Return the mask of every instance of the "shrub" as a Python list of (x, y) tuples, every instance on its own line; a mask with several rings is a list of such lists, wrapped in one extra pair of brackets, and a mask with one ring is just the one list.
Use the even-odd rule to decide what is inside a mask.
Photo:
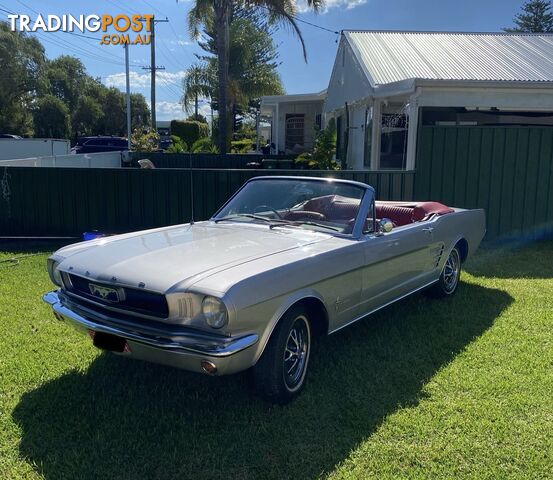
[(172, 143), (165, 151), (168, 153), (184, 153), (188, 151), (188, 147), (186, 143), (179, 137), (175, 135), (171, 135), (171, 139)]
[(157, 132), (154, 131), (150, 128), (136, 128), (132, 133), (131, 137), (131, 141), (134, 151), (147, 152), (154, 152), (159, 150), (159, 144), (160, 138)]
[(250, 152), (253, 148), (253, 142), (251, 139), (245, 138), (246, 139), (232, 141), (231, 144), (231, 152), (234, 153), (245, 153)]
[(170, 126), (171, 134), (179, 137), (185, 143), (188, 145), (192, 145), (200, 139), (209, 136), (209, 128), (208, 124), (196, 121), (186, 121), (172, 120)]
[(336, 147), (336, 128), (334, 119), (331, 119), (325, 129), (318, 132), (316, 137), (314, 149), (312, 153), (303, 153), (296, 158), (296, 162), (302, 164), (307, 165), (307, 168), (325, 170), (339, 170), (340, 167), (334, 158), (333, 159)]
[(191, 150), (192, 153), (218, 153), (218, 149), (213, 142), (209, 137), (205, 137), (198, 140), (192, 145)]

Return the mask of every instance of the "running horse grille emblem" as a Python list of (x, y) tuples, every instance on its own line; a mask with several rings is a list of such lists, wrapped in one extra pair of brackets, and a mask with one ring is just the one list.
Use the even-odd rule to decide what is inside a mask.
[(89, 287), (90, 291), (93, 296), (101, 299), (107, 301), (114, 303), (118, 303), (121, 299), (120, 298), (119, 291), (116, 289), (102, 286), (91, 283), (90, 282)]

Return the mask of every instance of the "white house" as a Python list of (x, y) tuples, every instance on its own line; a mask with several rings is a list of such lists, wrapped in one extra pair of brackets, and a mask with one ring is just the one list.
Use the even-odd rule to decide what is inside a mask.
[[(323, 108), (323, 125), (334, 117), (338, 129), (337, 156), (349, 169), (414, 169), (417, 149), (418, 125), (449, 125), (453, 128), (459, 125), (553, 125), (553, 35), (540, 34), (422, 32), (376, 31), (344, 31), (341, 37)], [(286, 103), (286, 109), (294, 109), (293, 96), (289, 96), (291, 101)], [(287, 121), (280, 113), (280, 121)]]
[(418, 124), (445, 125), (468, 125), (511, 124), (518, 125), (553, 124), (553, 35), (539, 35), (492, 33), (401, 32), (348, 31), (342, 35), (328, 89), (324, 110), (326, 117), (335, 117), (339, 128), (338, 157), (345, 156), (348, 168), (363, 168), (378, 169), (397, 168), (410, 170), (415, 167)]
[(275, 144), (275, 149), (280, 153), (300, 153), (312, 150), (317, 126), (321, 126), (321, 117), (326, 94), (326, 90), (316, 93), (274, 96), (264, 96), (261, 100), (261, 119), (271, 125), (270, 142)]

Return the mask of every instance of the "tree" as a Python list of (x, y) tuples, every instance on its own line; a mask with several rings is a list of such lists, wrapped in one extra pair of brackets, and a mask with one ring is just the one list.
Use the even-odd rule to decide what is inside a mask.
[(52, 95), (46, 95), (36, 101), (34, 108), (33, 115), (35, 134), (36, 137), (54, 138), (69, 138), (71, 133), (69, 118), (69, 112), (68, 108), (62, 100)]
[(100, 104), (94, 97), (88, 96), (82, 96), (77, 100), (77, 105), (71, 117), (72, 123), (72, 130), (75, 137), (80, 136), (88, 136), (93, 135), (98, 132), (99, 125), (103, 118), (104, 113)]
[[(216, 35), (215, 39), (217, 62), (217, 96), (219, 116), (218, 120), (219, 128), (219, 149), (220, 153), (226, 153), (228, 137), (227, 131), (228, 123), (229, 61), (230, 35), (229, 30), (232, 9), (234, 5), (239, 5), (250, 11), (260, 10), (267, 17), (270, 24), (283, 24), (289, 26), (297, 35), (300, 40), (306, 60), (306, 54), (305, 45), (299, 28), (295, 19), (297, 8), (295, 0), (195, 0), (194, 5), (190, 11), (188, 19), (189, 29), (194, 38), (198, 38), (200, 33), (200, 26), (212, 23)], [(324, 4), (324, 0), (305, 0), (308, 6), (316, 12)]]
[(75, 109), (87, 81), (90, 77), (86, 74), (86, 69), (80, 60), (74, 57), (63, 55), (47, 63), (46, 76), (48, 83), (47, 88), (47, 92), (55, 96), (64, 102), (68, 107), (71, 112)]
[[(51, 136), (68, 138), (72, 132), (74, 136), (81, 135), (111, 134), (121, 136), (126, 135), (126, 104), (124, 94), (115, 88), (107, 88), (98, 80), (88, 75), (84, 66), (79, 59), (64, 55), (52, 60), (46, 60), (41, 43), (35, 38), (21, 33), (11, 32), (7, 24), (0, 21), (0, 64), (2, 68), (0, 75), (0, 132), (24, 135)], [(149, 123), (150, 111), (143, 95), (131, 93), (132, 123), (133, 128), (139, 128)]]
[(538, 33), (553, 33), (553, 14), (551, 2), (543, 0), (528, 0), (522, 7), (522, 13), (517, 14), (514, 19), (515, 27), (503, 29), (506, 31), (511, 32)]
[[(251, 11), (235, 6), (231, 15), (229, 54), (230, 62), (228, 80), (228, 104), (231, 115), (232, 132), (242, 121), (238, 121), (262, 95), (276, 95), (284, 93), (277, 67), (278, 53), (271, 37), (271, 30), (264, 16), (255, 10)], [(183, 102), (186, 110), (191, 110), (195, 103), (197, 97), (207, 97), (211, 99), (211, 105), (214, 110), (219, 110), (218, 93), (218, 64), (216, 54), (216, 33), (212, 24), (207, 24), (204, 31), (204, 39), (199, 45), (208, 55), (198, 56), (199, 61), (190, 68), (185, 76)]]
[(46, 63), (43, 47), (37, 39), (18, 32), (12, 32), (6, 22), (0, 22), (0, 63), (2, 70), (0, 77), (0, 132), (24, 135), (31, 135), (33, 131), (33, 122), (31, 106), (37, 91), (44, 81), (43, 71)]
[[(130, 97), (131, 101), (131, 120), (132, 130), (138, 128), (143, 127), (150, 124), (150, 109), (143, 94), (131, 93)], [(125, 116), (126, 114), (126, 108), (125, 110)]]

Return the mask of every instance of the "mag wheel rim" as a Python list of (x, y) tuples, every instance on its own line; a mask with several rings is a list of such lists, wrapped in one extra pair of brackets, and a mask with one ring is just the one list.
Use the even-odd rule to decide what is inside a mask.
[(289, 390), (294, 391), (300, 387), (305, 376), (310, 350), (310, 330), (308, 321), (305, 316), (301, 315), (296, 318), (288, 335), (285, 345), (283, 360), (283, 372), (285, 384)]
[(460, 267), (460, 259), (458, 253), (455, 248), (450, 254), (444, 266), (443, 275), (444, 285), (446, 292), (450, 293), (454, 291), (457, 285), (459, 279)]

